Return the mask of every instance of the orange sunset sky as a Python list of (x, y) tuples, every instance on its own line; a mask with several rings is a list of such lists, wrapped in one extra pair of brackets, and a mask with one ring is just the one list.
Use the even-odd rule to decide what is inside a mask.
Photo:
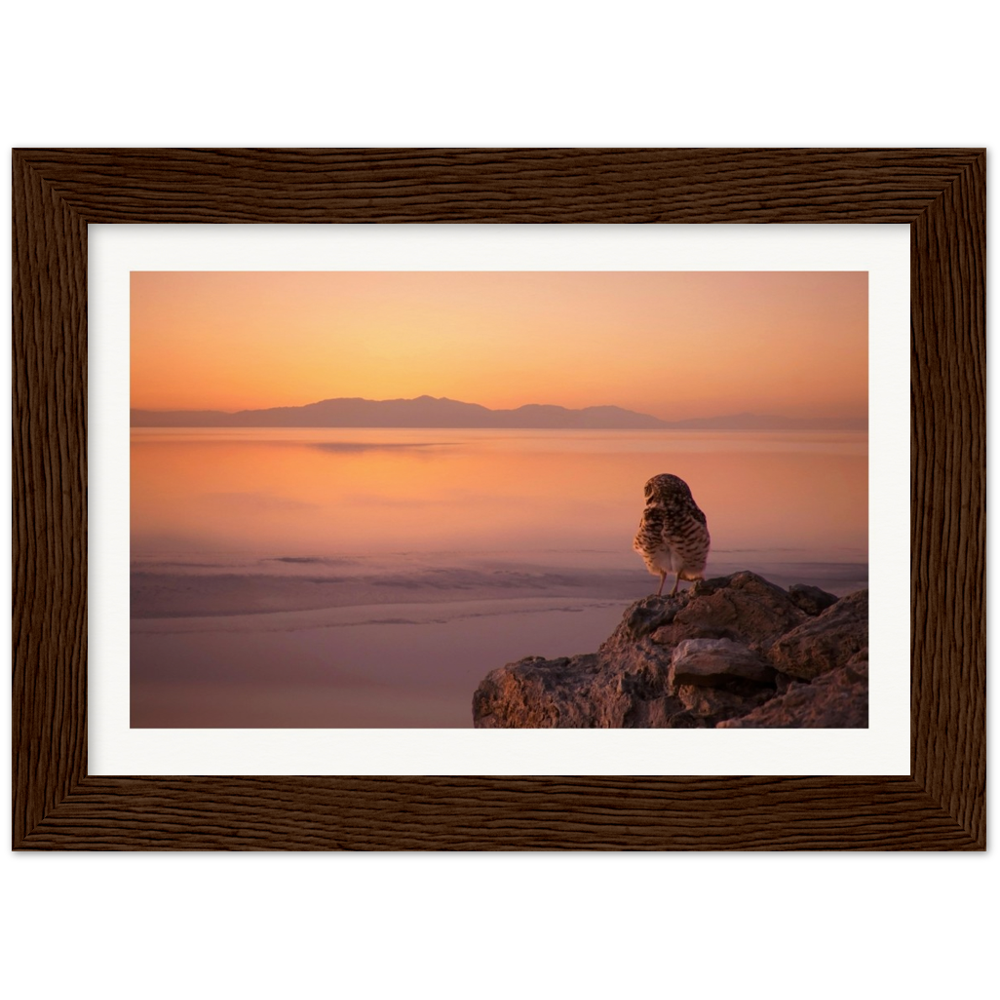
[(432, 394), (503, 409), (537, 402), (574, 407), (612, 404), (670, 420), (746, 412), (801, 417), (862, 417), (868, 414), (868, 286), (865, 272), (133, 272), (131, 276), (131, 406), (142, 409), (242, 409), (298, 405), (341, 396), (385, 399)]

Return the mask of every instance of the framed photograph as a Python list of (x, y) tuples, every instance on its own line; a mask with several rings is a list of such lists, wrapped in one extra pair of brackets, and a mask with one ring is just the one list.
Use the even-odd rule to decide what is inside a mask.
[[(980, 578), (986, 544), (981, 534), (984, 415), (977, 368), (984, 345), (985, 159), (984, 150), (558, 150), (561, 174), (588, 193), (572, 202), (510, 181), (529, 174), (537, 149), (512, 149), (488, 166), (472, 150), (46, 150), (13, 150), (15, 422), (14, 435), (14, 849), (315, 849), (757, 849), (984, 849), (985, 813), (974, 765), (985, 730), (981, 615), (950, 597), (954, 571)], [(897, 660), (895, 695), (872, 707), (872, 730), (851, 747), (835, 740), (789, 765), (803, 731), (726, 732), (735, 756), (715, 756), (720, 742), (648, 742), (678, 732), (619, 730), (595, 751), (594, 732), (569, 732), (553, 757), (552, 731), (458, 730), (443, 738), (437, 721), (338, 728), (239, 720), (195, 722), (185, 694), (172, 721), (168, 688), (147, 686), (138, 724), (107, 664), (129, 662), (129, 639), (94, 617), (94, 599), (128, 608), (128, 577), (108, 583), (86, 541), (89, 475), (92, 531), (108, 536), (99, 513), (111, 449), (93, 447), (87, 467), (86, 440), (118, 425), (128, 449), (129, 384), (107, 375), (106, 358), (90, 355), (90, 409), (87, 413), (87, 317), (102, 330), (129, 328), (128, 300), (176, 309), (186, 293), (157, 274), (340, 274), (355, 282), (340, 298), (348, 301), (364, 282), (349, 275), (420, 272), (424, 299), (432, 276), (531, 273), (530, 281), (575, 272), (849, 272), (830, 252), (854, 236), (881, 244), (909, 226), (913, 372), (912, 606), (902, 577), (879, 618), (897, 625), (883, 645)], [(905, 518), (894, 519), (890, 468), (905, 470), (905, 374), (898, 339), (891, 365), (872, 344), (872, 387), (896, 401), (896, 440), (872, 466), (872, 502), (887, 505), (878, 538), (905, 555)], [(166, 450), (150, 451), (145, 592), (149, 620), (178, 611), (163, 594), (177, 574), (176, 519), (161, 522)], [(240, 503), (248, 525), (261, 524), (260, 485), (217, 486), (198, 516), (226, 520)], [(293, 603), (302, 599), (304, 560), (333, 558), (289, 537), (270, 556)], [(419, 489), (414, 453), (443, 442), (383, 440), (368, 432), (366, 454), (379, 451)], [(351, 570), (369, 586), (407, 585), (407, 575), (457, 573), (419, 554), (407, 567)], [(459, 202), (396, 198), (393, 177), (426, 182), (461, 177)], [(208, 570), (195, 566), (197, 599), (247, 601), (247, 591), (232, 592), (233, 566)], [(724, 232), (753, 247), (754, 267), (729, 259), (714, 267), (697, 245)], [(360, 448), (357, 432), (348, 440), (309, 442), (309, 461), (340, 461)], [(500, 571), (465, 559), (455, 593)], [(698, 211), (689, 196), (709, 166), (725, 180), (710, 186)], [(760, 248), (794, 235), (800, 249), (793, 263)], [(944, 759), (932, 749), (944, 730), (966, 734)], [(91, 729), (115, 719), (88, 763), (88, 703)], [(588, 188), (613, 165), (635, 183)], [(795, 226), (709, 226), (703, 223), (840, 223), (834, 228)], [(482, 462), (480, 439), (461, 448), (463, 462)], [(905, 290), (906, 277), (889, 270), (877, 285)], [(498, 291), (448, 289), (450, 298), (500, 296)], [(911, 718), (884, 707), (904, 705), (907, 682), (913, 684)], [(342, 234), (339, 258), (322, 243), (332, 228)], [(805, 176), (816, 196), (789, 207)], [(503, 518), (515, 538), (542, 529)], [(104, 282), (126, 281), (125, 309)], [(257, 752), (237, 754), (233, 726)], [(498, 183), (510, 192), (502, 212), (491, 195)], [(357, 694), (358, 713), (385, 707)], [(941, 476), (937, 453), (949, 455), (954, 471)], [(119, 197), (111, 176), (128, 181), (129, 199)], [(384, 303), (400, 293), (380, 286), (372, 294)], [(559, 466), (576, 482), (579, 466), (567, 460)], [(340, 579), (327, 565), (308, 578)], [(961, 657), (949, 635), (970, 638)], [(878, 250), (861, 271), (879, 273)], [(235, 170), (247, 182), (236, 189), (226, 178)], [(407, 226), (351, 226), (358, 222), (411, 223)], [(307, 180), (293, 168), (303, 160), (311, 165)], [(358, 180), (359, 154), (372, 169)], [(837, 833), (817, 833), (817, 817)], [(274, 191), (287, 192), (276, 215)], [(636, 257), (634, 233), (648, 246)], [(964, 413), (957, 425), (938, 416)], [(574, 565), (573, 587), (586, 575)]]
[[(90, 354), (90, 575), (89, 774), (585, 775), (909, 773), (909, 596), (894, 584), (909, 568), (908, 482), (909, 230), (903, 226), (436, 226), (89, 226)], [(660, 524), (669, 504), (643, 486), (666, 469), (694, 491), (692, 526), (704, 564), (681, 566), (683, 580), (649, 577), (658, 553), (635, 549), (638, 521)], [(816, 652), (823, 679), (804, 676), (803, 642)], [(870, 519), (873, 633), (866, 626)], [(865, 650), (881, 664), (869, 691)], [(869, 382), (878, 387), (869, 431)]]

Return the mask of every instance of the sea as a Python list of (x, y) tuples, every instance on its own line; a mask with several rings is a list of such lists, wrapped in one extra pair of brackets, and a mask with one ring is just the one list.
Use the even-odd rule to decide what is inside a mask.
[(840, 595), (868, 586), (868, 450), (865, 432), (778, 431), (134, 428), (131, 437), (131, 726), (142, 728), (469, 728), (473, 692), (487, 672), (527, 656), (557, 657), (596, 651), (631, 602), (655, 591), (658, 583), (632, 548), (647, 478), (666, 471), (684, 478), (707, 518), (712, 540), (707, 576), (751, 570), (783, 586), (804, 582)]

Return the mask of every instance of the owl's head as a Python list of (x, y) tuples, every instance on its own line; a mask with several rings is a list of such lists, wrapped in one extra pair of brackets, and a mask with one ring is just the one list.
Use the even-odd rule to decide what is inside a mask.
[(663, 497), (678, 494), (691, 497), (691, 492), (687, 484), (677, 476), (670, 474), (660, 474), (649, 479), (645, 484), (644, 493), (646, 502), (655, 501)]

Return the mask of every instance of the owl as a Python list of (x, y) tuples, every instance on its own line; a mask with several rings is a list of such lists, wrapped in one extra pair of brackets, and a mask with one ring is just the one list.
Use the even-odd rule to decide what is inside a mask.
[(645, 485), (645, 506), (633, 546), (642, 556), (650, 573), (660, 576), (660, 585), (656, 595), (661, 595), (667, 573), (675, 574), (674, 586), (669, 594), (675, 595), (680, 579), (692, 581), (703, 578), (710, 542), (706, 516), (695, 503), (688, 485), (679, 477), (669, 474), (653, 476)]

